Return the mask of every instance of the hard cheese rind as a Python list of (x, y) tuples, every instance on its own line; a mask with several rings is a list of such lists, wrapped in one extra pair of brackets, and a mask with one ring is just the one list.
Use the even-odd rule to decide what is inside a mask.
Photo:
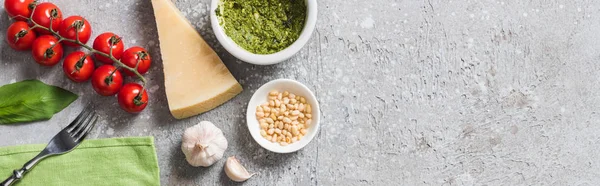
[(242, 91), (242, 87), (232, 75), (215, 52), (203, 39), (195, 30), (189, 22), (180, 12), (174, 4), (169, 0), (152, 0), (157, 27), (164, 69), (166, 95), (171, 113), (175, 118), (180, 119), (196, 115), (210, 110), (233, 98)]

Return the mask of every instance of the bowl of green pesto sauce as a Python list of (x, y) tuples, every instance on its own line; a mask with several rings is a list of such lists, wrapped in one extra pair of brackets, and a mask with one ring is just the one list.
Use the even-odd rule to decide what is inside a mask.
[(317, 0), (212, 0), (211, 9), (211, 24), (214, 32), (218, 40), (227, 51), (240, 60), (259, 65), (266, 65), (275, 64), (286, 60), (290, 58), (299, 51), (309, 40), (314, 30), (317, 19)]

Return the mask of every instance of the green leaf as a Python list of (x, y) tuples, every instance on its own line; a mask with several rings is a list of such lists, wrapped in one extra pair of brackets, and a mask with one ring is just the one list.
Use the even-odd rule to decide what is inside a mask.
[(50, 119), (54, 114), (62, 110), (78, 98), (77, 95), (59, 87), (47, 85), (38, 80), (27, 80), (6, 85), (0, 87), (0, 124), (8, 124), (28, 122)]

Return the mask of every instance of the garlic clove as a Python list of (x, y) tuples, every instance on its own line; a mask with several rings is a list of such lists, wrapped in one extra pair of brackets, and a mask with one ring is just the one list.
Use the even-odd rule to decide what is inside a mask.
[(240, 163), (234, 156), (232, 156), (227, 159), (225, 166), (225, 172), (228, 177), (232, 180), (237, 182), (241, 182), (245, 181), (257, 173), (250, 174)]

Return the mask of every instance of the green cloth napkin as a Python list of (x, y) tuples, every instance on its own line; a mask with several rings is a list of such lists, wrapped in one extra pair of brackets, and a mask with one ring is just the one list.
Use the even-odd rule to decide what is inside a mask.
[[(116, 138), (93, 140), (85, 140), (82, 144), (72, 151), (67, 154), (49, 157), (43, 160), (14, 185), (20, 186), (35, 185), (105, 185), (109, 186), (122, 185), (130, 185), (134, 186), (139, 185), (149, 186), (160, 185), (159, 171), (153, 137), (132, 137), (130, 138)], [(28, 145), (5, 147), (0, 147), (0, 182), (11, 175), (14, 169), (19, 169), (28, 161), (45, 148), (46, 144), (40, 144), (38, 145)]]

